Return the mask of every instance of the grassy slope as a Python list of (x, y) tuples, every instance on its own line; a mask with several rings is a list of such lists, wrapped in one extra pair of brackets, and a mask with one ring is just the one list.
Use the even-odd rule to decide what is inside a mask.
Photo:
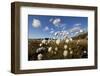
[[(68, 44), (65, 43), (65, 41), (63, 41), (59, 44), (61, 45), (56, 45), (55, 40), (54, 40), (50, 43), (47, 45), (43, 45), (43, 47), (47, 48), (51, 46), (53, 48), (51, 53), (46, 52), (43, 54), (44, 56), (43, 60), (54, 59), (64, 59), (63, 54), (64, 49), (64, 45), (66, 45), (69, 47), (67, 48), (68, 54), (65, 58), (67, 59), (78, 58), (82, 58), (83, 54), (83, 51), (86, 50), (87, 51), (88, 44), (87, 46), (88, 43), (86, 42), (88, 42), (86, 38), (87, 37), (87, 33), (83, 33), (85, 34), (81, 34), (75, 37), (73, 37), (73, 41), (68, 43)], [(29, 40), (28, 49), (29, 60), (37, 60), (36, 49), (40, 47), (39, 45), (41, 42), (41, 40)], [(70, 53), (70, 51), (69, 49), (70, 47), (73, 52), (72, 56)], [(58, 49), (57, 51), (53, 50), (55, 49), (56, 46)], [(77, 42), (79, 40), (81, 41), (79, 41), (77, 45)], [(56, 52), (56, 54), (53, 53)], [(87, 56), (86, 54), (86, 56), (85, 59)]]

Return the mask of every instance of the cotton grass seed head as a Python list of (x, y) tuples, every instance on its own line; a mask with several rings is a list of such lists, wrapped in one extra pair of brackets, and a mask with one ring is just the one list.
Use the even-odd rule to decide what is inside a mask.
[(73, 51), (71, 49), (70, 54), (73, 54)]
[(48, 45), (48, 43), (44, 43), (47, 45)]
[(52, 47), (49, 47), (48, 50), (48, 52), (51, 52), (52, 51)]
[(69, 39), (67, 39), (66, 38), (65, 43), (68, 43), (69, 41)]
[(54, 54), (57, 54), (57, 52), (54, 52)]
[(42, 43), (40, 43), (39, 45), (41, 48), (42, 44)]
[(41, 60), (43, 56), (41, 53), (37, 55), (38, 60)]
[(77, 42), (80, 42), (80, 40), (77, 40)]
[(67, 49), (67, 45), (64, 45), (64, 49)]
[(71, 48), (68, 49), (71, 50)]
[(70, 38), (70, 42), (71, 41), (74, 39)]
[(55, 47), (55, 51), (58, 51), (58, 49), (59, 48)]
[(85, 50), (82, 52), (87, 53), (87, 51)]
[(44, 51), (46, 48), (45, 47), (41, 47), (37, 49), (36, 52), (37, 53)]
[(51, 40), (48, 40), (48, 42), (49, 44)]
[(42, 43), (45, 44), (46, 42), (45, 38), (43, 41), (42, 39)]
[(68, 51), (66, 50), (64, 50), (63, 55), (65, 58), (68, 54)]
[(77, 40), (77, 44), (81, 43), (80, 42), (80, 40)]
[(61, 44), (60, 43), (60, 39), (57, 39), (56, 42), (57, 45)]

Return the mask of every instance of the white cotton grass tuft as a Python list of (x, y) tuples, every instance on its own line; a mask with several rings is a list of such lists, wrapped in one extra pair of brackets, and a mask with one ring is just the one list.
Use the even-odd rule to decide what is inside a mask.
[(42, 43), (40, 43), (39, 45), (41, 48), (42, 44)]
[(76, 41), (79, 42), (80, 42), (80, 40)]
[(66, 50), (63, 51), (63, 55), (65, 58), (68, 54), (68, 51)]
[(63, 38), (66, 39), (67, 37), (67, 35), (64, 35)]
[(81, 43), (80, 42), (80, 40), (77, 40), (77, 44)]
[(71, 49), (70, 54), (73, 54), (73, 51)]
[(70, 41), (74, 40), (71, 38), (70, 38), (69, 37)]
[(64, 49), (66, 50), (67, 49), (67, 45), (64, 45)]
[(56, 36), (58, 36), (59, 32), (60, 31), (58, 31), (53, 34)]
[(48, 40), (48, 42), (49, 44), (51, 40)]
[(54, 54), (57, 54), (57, 52), (54, 52)]
[(48, 43), (44, 43), (47, 45), (48, 45)]
[(58, 49), (59, 48), (55, 47), (55, 51), (58, 51)]
[(85, 50), (82, 52), (87, 53), (87, 51)]
[(45, 44), (46, 42), (45, 38), (43, 41), (42, 39), (42, 43)]
[(52, 51), (52, 47), (49, 47), (48, 50), (48, 52), (51, 52)]
[(71, 48), (68, 49), (71, 50)]
[(41, 47), (37, 49), (36, 52), (37, 53), (38, 53), (46, 49), (45, 47)]
[(37, 59), (40, 60), (42, 60), (43, 56), (41, 53), (37, 55)]
[(67, 39), (66, 38), (65, 43), (68, 43), (69, 41), (69, 39)]
[(60, 43), (60, 39), (57, 39), (56, 42), (57, 45), (61, 44)]

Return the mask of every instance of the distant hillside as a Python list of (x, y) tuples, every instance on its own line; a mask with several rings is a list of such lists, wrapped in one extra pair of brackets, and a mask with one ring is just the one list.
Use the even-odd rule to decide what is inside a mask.
[(75, 39), (87, 39), (88, 33), (86, 32), (87, 33), (83, 33), (78, 35), (72, 38)]
[[(88, 36), (88, 32), (84, 32), (86, 33), (81, 33), (71, 38), (75, 40), (80, 39), (88, 39), (87, 36)], [(56, 39), (50, 38), (39, 38), (37, 39), (28, 39), (28, 41), (37, 40), (43, 40), (43, 39), (47, 40), (51, 39), (54, 40)]]

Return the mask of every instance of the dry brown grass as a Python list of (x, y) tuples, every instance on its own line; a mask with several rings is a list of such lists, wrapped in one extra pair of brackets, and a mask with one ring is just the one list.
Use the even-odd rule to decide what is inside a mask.
[[(74, 40), (69, 42), (70, 43), (65, 43), (65, 42), (63, 39), (58, 46), (55, 42), (55, 40), (52, 40), (49, 44), (45, 45), (45, 44), (41, 46), (47, 48), (45, 51), (47, 51), (43, 53), (43, 60), (58, 59), (67, 59), (82, 58), (87, 58), (87, 54), (88, 53), (84, 54), (84, 50), (89, 51), (87, 50), (88, 46), (88, 42), (87, 44), (88, 40), (84, 39), (80, 39), (78, 43), (78, 40)], [(40, 46), (39, 45), (41, 42), (41, 40), (31, 40), (28, 45), (28, 52), (29, 60), (37, 60), (37, 55), (36, 51)], [(68, 51), (68, 55), (65, 57), (63, 56), (64, 46), (65, 45), (69, 46), (68, 47), (66, 50)], [(52, 51), (51, 52), (47, 52), (48, 47), (52, 47)], [(59, 49), (56, 51), (55, 50), (55, 46), (56, 47)], [(70, 52), (71, 51), (74, 53), (70, 54)], [(57, 53), (55, 55), (54, 51), (55, 52)]]

